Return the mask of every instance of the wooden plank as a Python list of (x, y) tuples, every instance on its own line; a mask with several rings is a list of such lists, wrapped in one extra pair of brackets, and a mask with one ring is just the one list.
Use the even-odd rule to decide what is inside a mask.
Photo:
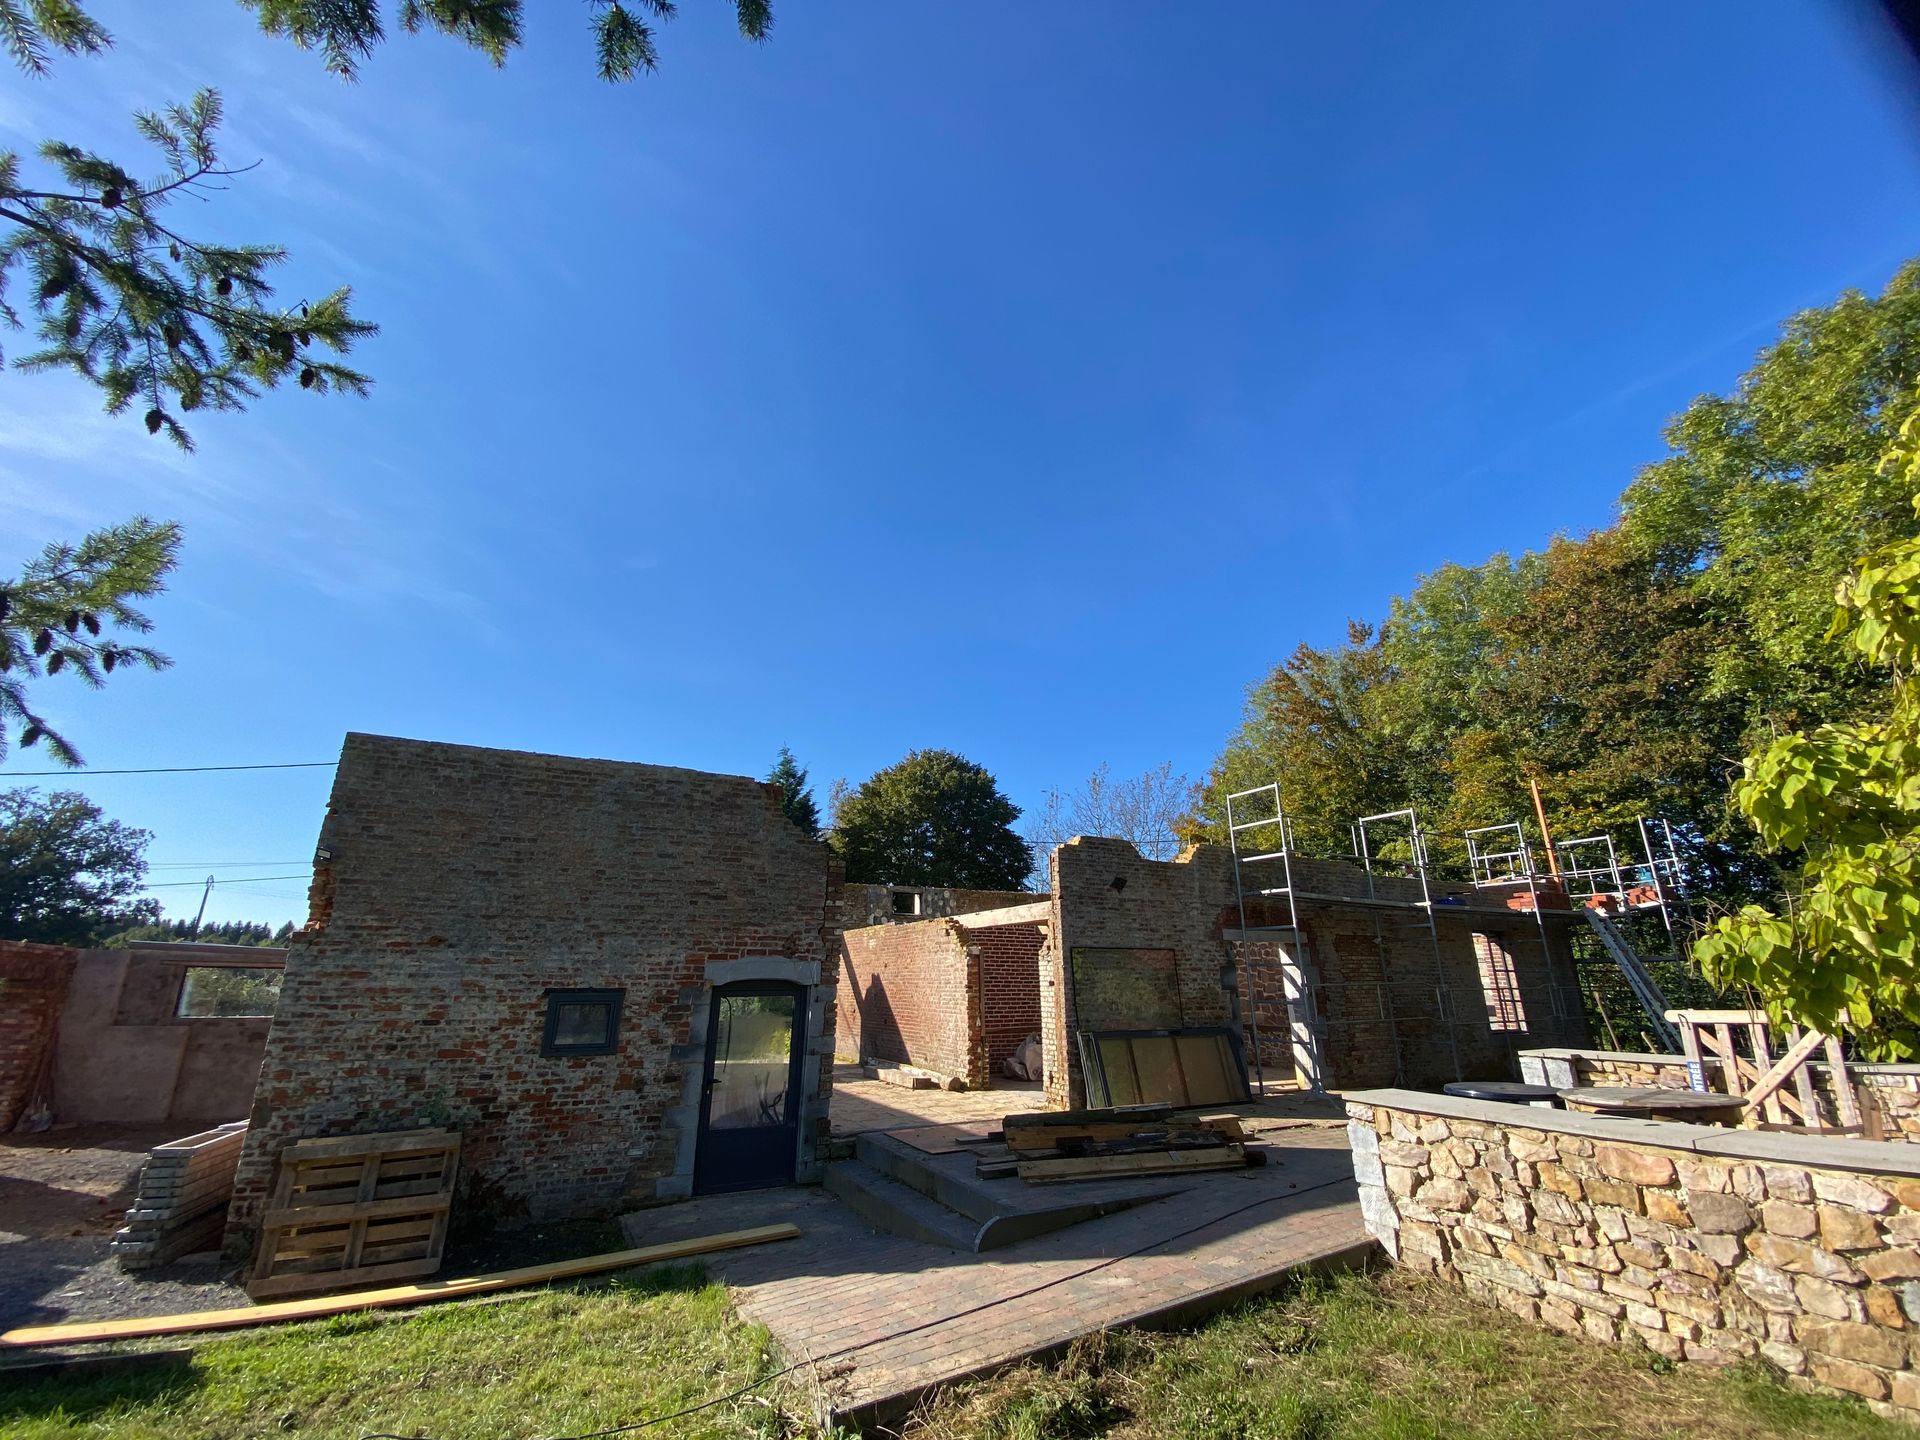
[(1711, 1047), (1721, 1057), (1728, 1094), (1735, 1096), (1743, 1096), (1747, 1087), (1738, 1060), (1730, 1027), (1725, 1024), (1716, 1024), (1713, 1031), (1714, 1038)]
[(458, 1138), (442, 1128), (343, 1136), (320, 1139), (308, 1139), (291, 1142), (282, 1153), (282, 1159), (303, 1162), (310, 1158), (333, 1156), (359, 1157), (376, 1154), (404, 1153), (408, 1151), (458, 1148)]
[(1804, 1061), (1825, 1038), (1820, 1032), (1809, 1030), (1793, 1042), (1774, 1065), (1757, 1081), (1746, 1098), (1749, 1107), (1762, 1101), (1803, 1065)]
[(1836, 1037), (1829, 1036), (1825, 1041), (1825, 1052), (1829, 1067), (1829, 1079), (1835, 1093), (1837, 1114), (1839, 1122), (1837, 1129), (1863, 1133), (1864, 1129), (1861, 1113), (1855, 1097), (1840, 1043)]
[(1244, 1168), (1244, 1148), (1236, 1143), (1196, 1150), (1161, 1151), (1122, 1155), (1101, 1155), (1020, 1161), (1016, 1168), (1021, 1179), (1036, 1183), (1050, 1183), (1117, 1176), (1180, 1173)]
[(450, 1207), (451, 1197), (424, 1198), (408, 1196), (323, 1207), (304, 1207), (268, 1212), (261, 1221), (263, 1228), (305, 1226), (362, 1219), (376, 1219), (394, 1216), (431, 1216)]
[(1021, 1112), (1003, 1117), (1002, 1128), (1010, 1126), (1025, 1127), (1066, 1126), (1114, 1121), (1139, 1121), (1166, 1120), (1172, 1116), (1174, 1108), (1166, 1104), (1145, 1105), (1042, 1112)]
[(1765, 1020), (1765, 1012), (1749, 1010), (1670, 1009), (1665, 1012), (1665, 1018), (1671, 1022), (1679, 1023), (1684, 1022), (1696, 1025), (1714, 1025), (1751, 1024), (1756, 1017)]
[(233, 1309), (153, 1317), (18, 1328), (0, 1334), (0, 1346), (26, 1347), (84, 1343), (239, 1328), (316, 1318), (363, 1309), (410, 1306), (538, 1284), (798, 1237), (798, 1227), (783, 1223), (473, 1277)]

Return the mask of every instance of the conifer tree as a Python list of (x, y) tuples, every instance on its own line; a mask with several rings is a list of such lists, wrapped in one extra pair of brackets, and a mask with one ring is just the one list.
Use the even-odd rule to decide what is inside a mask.
[(9, 728), (17, 726), (18, 744), (25, 749), (44, 741), (48, 752), (62, 765), (79, 766), (80, 754), (29, 701), (28, 683), (68, 672), (97, 690), (115, 670), (131, 665), (159, 671), (171, 663), (167, 657), (143, 645), (129, 643), (121, 635), (149, 631), (151, 620), (131, 602), (161, 593), (167, 574), (175, 567), (181, 536), (177, 523), (140, 518), (87, 535), (78, 545), (53, 544), (27, 565), (18, 579), (0, 585), (0, 759), (8, 753)]
[(829, 841), (846, 866), (847, 879), (856, 883), (884, 883), (1006, 890), (1019, 889), (1032, 869), (1032, 852), (1011, 827), (1021, 813), (1000, 791), (992, 773), (949, 750), (913, 751), (902, 761), (873, 775), (839, 805)]
[[(190, 450), (185, 412), (242, 409), (262, 391), (292, 380), (305, 391), (365, 394), (370, 379), (336, 359), (379, 328), (353, 315), (349, 288), (283, 304), (276, 301), (269, 273), (287, 258), (282, 247), (197, 242), (173, 227), (166, 206), (183, 195), (199, 197), (252, 167), (227, 164), (216, 147), (222, 105), (217, 90), (201, 88), (188, 103), (135, 113), (134, 126), (165, 160), (162, 174), (146, 181), (114, 160), (60, 140), (39, 146), (40, 174), (27, 175), (16, 153), (0, 149), (0, 326), (23, 329), (22, 302), (42, 346), (11, 361), (19, 369), (67, 369), (102, 390), (109, 414), (138, 413), (147, 430)], [(522, 0), (302, 0), (240, 0), (257, 14), (262, 30), (320, 52), (327, 67), (348, 80), (385, 37), (388, 12), (406, 33), (432, 29), (480, 51), (499, 65), (522, 42)], [(23, 72), (37, 79), (51, 74), (55, 57), (99, 54), (113, 39), (80, 0), (0, 0), (0, 42)], [(611, 82), (657, 67), (657, 23), (674, 17), (674, 0), (589, 0), (599, 75)], [(751, 40), (766, 39), (773, 25), (769, 0), (733, 0), (739, 30)], [(24, 272), (25, 302), (8, 286)]]
[(789, 747), (782, 746), (777, 761), (766, 778), (768, 782), (778, 785), (782, 792), (782, 809), (786, 816), (810, 838), (818, 838), (820, 831), (819, 812), (808, 785), (808, 771), (798, 765)]

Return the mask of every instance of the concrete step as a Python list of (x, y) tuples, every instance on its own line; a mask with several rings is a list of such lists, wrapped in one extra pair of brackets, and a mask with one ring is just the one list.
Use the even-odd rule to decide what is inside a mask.
[(975, 1176), (973, 1154), (931, 1156), (885, 1133), (856, 1136), (856, 1154), (863, 1164), (977, 1226), (971, 1250), (992, 1250), (1167, 1196), (1192, 1182), (1163, 1178), (1036, 1188), (1016, 1179), (982, 1181)]
[(981, 1227), (914, 1188), (856, 1159), (829, 1164), (822, 1175), (825, 1189), (883, 1232), (964, 1252), (975, 1252)]

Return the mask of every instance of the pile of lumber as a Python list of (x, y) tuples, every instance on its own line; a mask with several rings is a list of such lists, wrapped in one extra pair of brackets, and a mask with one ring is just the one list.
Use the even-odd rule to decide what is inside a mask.
[(262, 1223), (254, 1270), (246, 1291), (255, 1299), (276, 1298), (433, 1274), (441, 1264), (458, 1163), (460, 1136), (440, 1128), (299, 1141), (286, 1146)]
[(121, 1269), (132, 1271), (163, 1265), (184, 1255), (219, 1247), (248, 1122), (237, 1121), (153, 1148), (142, 1171), (135, 1200), (109, 1247)]
[(1175, 1117), (1170, 1107), (1147, 1105), (1089, 1110), (1008, 1115), (1002, 1123), (1005, 1152), (981, 1153), (977, 1168), (981, 1178), (1016, 1176), (1033, 1184), (1238, 1169), (1250, 1162), (1239, 1120), (1231, 1116)]

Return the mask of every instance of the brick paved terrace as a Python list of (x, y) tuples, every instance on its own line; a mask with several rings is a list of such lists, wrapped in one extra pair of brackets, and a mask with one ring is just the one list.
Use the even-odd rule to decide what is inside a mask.
[[(730, 1286), (742, 1315), (767, 1326), (788, 1359), (807, 1362), (823, 1420), (868, 1423), (896, 1420), (933, 1388), (1062, 1348), (1081, 1335), (1113, 1326), (1166, 1324), (1195, 1318), (1270, 1288), (1292, 1269), (1352, 1263), (1373, 1248), (1361, 1221), (1344, 1130), (1328, 1119), (1338, 1109), (1311, 1096), (1273, 1098), (1240, 1112), (1269, 1159), (1266, 1166), (1186, 1178), (1187, 1188), (1160, 1200), (983, 1254), (966, 1253), (878, 1232), (820, 1188), (794, 1188), (706, 1198), (628, 1215), (623, 1223), (632, 1243), (643, 1244), (787, 1218), (802, 1228), (797, 1241), (709, 1257), (708, 1270)], [(969, 1096), (887, 1088), (900, 1104), (936, 1095), (953, 1102)], [(941, 1110), (931, 1124), (967, 1118)]]

